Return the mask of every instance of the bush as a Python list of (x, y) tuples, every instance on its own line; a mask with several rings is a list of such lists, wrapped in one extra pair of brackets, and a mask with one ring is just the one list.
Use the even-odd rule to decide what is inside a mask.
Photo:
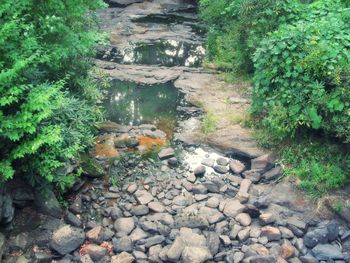
[(48, 0), (40, 3), (34, 0), (18, 0), (15, 5), (12, 0), (3, 0), (0, 5), (0, 143), (0, 174), (4, 180), (10, 179), (16, 174), (30, 176), (32, 182), (46, 181), (56, 183), (65, 179), (56, 177), (55, 170), (69, 160), (77, 157), (78, 153), (84, 149), (91, 140), (95, 121), (101, 116), (92, 94), (99, 94), (89, 79), (87, 73), (92, 64), (86, 59), (93, 54), (95, 43), (101, 39), (102, 35), (96, 32), (93, 19), (89, 12), (104, 5), (98, 0), (86, 0), (58, 1)]
[(319, 8), (319, 0), (309, 7), (308, 16), (291, 25), (283, 25), (262, 42), (254, 56), (255, 68), (255, 84), (253, 102), (253, 111), (262, 114), (264, 118), (264, 124), (281, 138), (295, 134), (301, 128), (321, 129), (332, 135), (338, 136), (348, 142), (350, 141), (350, 91), (349, 87), (350, 67), (350, 19), (349, 10), (341, 6), (340, 2), (334, 1), (324, 1), (323, 10)]

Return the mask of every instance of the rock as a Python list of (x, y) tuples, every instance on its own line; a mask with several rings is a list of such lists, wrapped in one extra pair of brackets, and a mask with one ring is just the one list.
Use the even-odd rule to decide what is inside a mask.
[(133, 218), (120, 218), (116, 220), (114, 224), (114, 227), (117, 232), (117, 236), (120, 237), (127, 235), (135, 228), (135, 224)]
[(9, 243), (8, 241), (8, 247), (10, 251), (18, 252), (23, 251), (25, 251), (29, 244), (28, 235), (28, 233), (27, 232), (23, 232), (19, 234), (12, 238), (11, 239)]
[(282, 245), (280, 251), (280, 255), (283, 259), (287, 260), (293, 257), (295, 253), (295, 247), (290, 244), (289, 242), (285, 241)]
[(251, 169), (254, 170), (258, 170), (262, 172), (264, 172), (270, 170), (273, 166), (273, 161), (269, 155), (267, 154), (251, 160)]
[(253, 263), (275, 263), (277, 262), (275, 257), (271, 256), (253, 256), (248, 258), (246, 258), (250, 260), (246, 262)]
[(149, 214), (149, 207), (145, 205), (139, 205), (137, 206), (136, 206), (131, 209), (131, 213), (136, 216), (141, 216)]
[(52, 190), (46, 189), (45, 193), (39, 190), (35, 190), (35, 204), (39, 209), (41, 211), (44, 213), (57, 218), (60, 218), (63, 211), (55, 195)]
[(228, 236), (224, 235), (220, 235), (219, 237), (224, 246), (229, 246), (232, 242)]
[(130, 254), (126, 252), (123, 252), (118, 255), (113, 256), (111, 259), (111, 263), (130, 263), (134, 262), (135, 258)]
[(239, 231), (237, 235), (239, 240), (242, 242), (244, 242), (249, 237), (251, 229), (250, 227), (248, 227), (244, 228), (245, 229)]
[(209, 182), (204, 182), (203, 185), (208, 191), (210, 193), (218, 193), (220, 192), (220, 188), (219, 185), (218, 185), (213, 182), (207, 181)]
[(282, 176), (282, 174), (283, 172), (281, 167), (279, 166), (276, 167), (263, 174), (263, 176), (262, 176), (264, 180), (269, 181), (275, 180)]
[(12, 201), (15, 206), (19, 208), (23, 208), (27, 206), (33, 202), (34, 200), (34, 194), (31, 188), (29, 187), (20, 187), (13, 189), (11, 192)]
[(235, 218), (235, 220), (241, 224), (243, 226), (249, 226), (251, 223), (251, 216), (250, 218), (249, 214), (243, 213), (238, 214)]
[(168, 158), (168, 162), (167, 160), (169, 166), (174, 167), (178, 166), (179, 163), (177, 158), (173, 157), (169, 159)]
[(262, 226), (266, 225), (271, 224), (275, 222), (275, 218), (273, 214), (271, 213), (264, 213), (259, 216), (259, 219)]
[(229, 164), (229, 167), (231, 171), (235, 174), (241, 174), (245, 169), (245, 165), (241, 162), (238, 160), (231, 160)]
[(259, 197), (258, 199), (253, 202), (253, 205), (257, 207), (259, 209), (266, 209), (268, 207), (269, 203), (266, 197)]
[(205, 175), (206, 171), (206, 167), (202, 165), (199, 166), (194, 169), (194, 175), (197, 177), (203, 177)]
[(95, 243), (100, 244), (104, 241), (104, 231), (102, 226), (99, 226), (95, 227), (86, 233), (86, 235), (87, 239)]
[(184, 263), (202, 263), (212, 258), (212, 256), (210, 253), (210, 252), (207, 247), (186, 247), (183, 251), (182, 255), (182, 259)]
[(313, 255), (319, 260), (326, 260), (324, 261), (331, 260), (342, 260), (344, 257), (341, 250), (338, 246), (327, 244), (319, 244), (313, 248), (312, 251)]
[(78, 196), (74, 201), (69, 207), (69, 210), (75, 214), (81, 214), (83, 211), (83, 205), (81, 196)]
[(103, 247), (93, 244), (88, 244), (83, 248), (84, 252), (88, 254), (91, 258), (92, 260), (96, 262), (100, 260), (105, 256), (107, 255), (107, 249)]
[(248, 205), (250, 204), (246, 205), (243, 211), (245, 213), (249, 214), (251, 218), (258, 218), (261, 214), (261, 213), (258, 208), (257, 208), (253, 205)]
[(206, 187), (202, 184), (195, 184), (194, 186), (193, 184), (192, 190), (193, 194), (207, 194), (208, 191)]
[(183, 214), (181, 215), (176, 217), (174, 223), (177, 228), (186, 227), (191, 228), (195, 228), (204, 229), (210, 226), (206, 218), (205, 217), (200, 215)]
[(319, 263), (319, 261), (315, 258), (311, 256), (301, 256), (300, 259), (302, 263)]
[(143, 205), (146, 205), (153, 200), (153, 197), (148, 191), (144, 190), (137, 190), (134, 194), (138, 202)]
[(310, 231), (303, 237), (304, 245), (308, 248), (312, 248), (316, 246), (316, 245), (320, 243), (323, 244), (328, 243), (328, 232), (326, 228), (319, 228), (321, 229), (316, 229), (312, 231)]
[(266, 227), (261, 228), (261, 237), (267, 237), (269, 241), (276, 241), (280, 240), (281, 236), (281, 233), (279, 229), (274, 227), (268, 226), (264, 226)]
[(153, 211), (153, 212), (162, 213), (165, 211), (165, 207), (159, 202), (152, 202), (148, 203), (148, 205), (149, 209)]
[(203, 159), (201, 163), (201, 164), (209, 167), (213, 167), (215, 163), (215, 160), (210, 158), (205, 158), (207, 159)]
[(113, 239), (113, 250), (115, 253), (126, 252), (132, 252), (133, 250), (133, 244), (131, 238), (128, 236), (124, 236), (122, 237), (117, 239)]
[(0, 258), (1, 260), (4, 252), (5, 246), (5, 235), (0, 232)]
[(339, 235), (340, 230), (339, 228), (339, 224), (335, 222), (333, 222), (329, 223), (326, 227), (327, 227), (328, 235), (327, 233), (328, 241), (331, 242), (337, 239)]
[(219, 206), (220, 200), (216, 197), (212, 197), (208, 199), (206, 205), (207, 206), (211, 208), (217, 208)]
[(253, 183), (255, 184), (259, 182), (261, 178), (261, 173), (256, 170), (248, 170), (244, 172), (243, 172), (242, 176), (244, 177), (242, 178), (248, 179)]
[(174, 157), (175, 153), (173, 148), (164, 148), (166, 149), (162, 149), (158, 154), (158, 157), (162, 160), (168, 159)]
[(174, 205), (183, 206), (187, 206), (191, 204), (191, 200), (182, 195), (178, 195), (180, 196), (176, 196), (173, 200), (172, 202)]
[(62, 255), (65, 255), (77, 249), (84, 242), (85, 238), (85, 234), (83, 230), (69, 226), (70, 225), (61, 226), (58, 230), (54, 231), (52, 238), (50, 242), (50, 247), (57, 252)]
[(235, 217), (244, 210), (245, 206), (241, 204), (238, 200), (234, 199), (230, 199), (232, 200), (228, 200), (225, 205), (224, 208), (223, 212), (226, 216), (234, 218)]
[(207, 246), (211, 254), (211, 255), (215, 256), (218, 253), (220, 244), (220, 239), (218, 234), (214, 232), (208, 232), (207, 239), (206, 238), (207, 244)]
[[(287, 220), (287, 223), (288, 227), (293, 227), (293, 226), (299, 229), (300, 229), (304, 234), (307, 228), (307, 224), (304, 222), (296, 218), (292, 217)], [(293, 231), (292, 228), (291, 230)]]
[(162, 250), (163, 249), (161, 245), (156, 245), (149, 248), (149, 250), (148, 255), (149, 253), (149, 257), (148, 257), (150, 262), (163, 262), (161, 261), (159, 256)]
[(68, 211), (65, 216), (64, 219), (66, 223), (79, 228), (80, 227), (82, 226), (82, 222), (81, 221), (77, 216), (72, 213)]
[(180, 258), (183, 251), (185, 247), (185, 243), (184, 242), (180, 236), (178, 236), (173, 243), (169, 249), (166, 254), (169, 260), (169, 261), (173, 262), (177, 262)]
[(160, 244), (164, 242), (165, 241), (165, 237), (161, 235), (157, 235), (150, 237), (144, 240), (145, 243), (144, 244), (145, 247), (148, 248), (152, 247), (152, 246)]
[(134, 242), (147, 238), (149, 236), (148, 233), (147, 233), (140, 228), (135, 228), (137, 229), (134, 229), (130, 235), (130, 237), (132, 241), (133, 242)]
[(133, 183), (129, 185), (127, 189), (127, 191), (129, 194), (133, 194), (137, 191), (138, 187), (136, 183)]
[(221, 157), (217, 159), (216, 162), (218, 165), (223, 166), (227, 166), (229, 162), (228, 161), (226, 158)]
[(228, 168), (226, 166), (218, 165), (214, 165), (213, 169), (214, 169), (215, 172), (222, 174), (226, 174), (228, 172)]

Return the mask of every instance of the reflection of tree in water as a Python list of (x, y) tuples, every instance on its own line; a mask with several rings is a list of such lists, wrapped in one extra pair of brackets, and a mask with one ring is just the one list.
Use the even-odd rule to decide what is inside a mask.
[(104, 105), (109, 120), (122, 124), (129, 125), (137, 125), (145, 123), (152, 123), (163, 126), (166, 129), (172, 129), (176, 123), (177, 115), (176, 107), (181, 104), (183, 97), (178, 90), (174, 88), (172, 83), (157, 85), (147, 87), (138, 85), (134, 83), (117, 81), (113, 86), (116, 88), (111, 89), (107, 100), (105, 100)]
[(201, 65), (203, 58), (205, 54), (204, 48), (198, 44), (185, 42), (183, 41), (168, 40), (166, 41), (161, 41), (153, 43), (146, 43), (138, 44), (132, 49), (124, 51), (124, 63), (129, 63), (146, 64), (151, 65), (160, 64), (166, 66), (180, 66), (197, 67)]

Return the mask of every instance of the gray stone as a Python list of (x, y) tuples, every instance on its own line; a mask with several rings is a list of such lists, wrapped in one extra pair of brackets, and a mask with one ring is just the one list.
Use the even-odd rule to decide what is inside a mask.
[(253, 257), (249, 257), (249, 261), (247, 262), (252, 263), (273, 263), (277, 262), (275, 257), (273, 256), (251, 256)]
[(180, 236), (178, 236), (173, 243), (169, 249), (166, 254), (169, 261), (173, 262), (177, 262), (180, 258), (183, 251), (185, 247), (185, 243), (184, 242)]
[(118, 239), (113, 239), (113, 250), (115, 253), (126, 252), (132, 252), (133, 250), (133, 246), (131, 238), (129, 236), (125, 236)]
[(270, 170), (273, 166), (273, 161), (269, 155), (267, 154), (262, 156), (261, 156), (252, 160), (251, 161), (251, 169), (254, 170), (259, 170), (262, 172), (264, 172)]
[(228, 160), (225, 158), (221, 157), (217, 159), (216, 162), (218, 165), (223, 166), (227, 166), (228, 164)]
[(178, 215), (175, 219), (175, 223), (174, 221), (176, 227), (179, 228), (183, 227), (194, 228), (204, 229), (208, 227), (209, 225), (208, 221), (207, 220), (204, 216), (197, 215), (193, 215), (189, 214), (188, 215), (184, 214), (179, 216)]
[(276, 167), (270, 170), (263, 174), (263, 179), (268, 181), (275, 180), (282, 176), (282, 174), (283, 172), (281, 167), (279, 166)]
[(142, 205), (146, 205), (153, 200), (153, 197), (148, 191), (144, 190), (139, 190), (134, 193), (134, 194), (138, 202)]
[(207, 194), (208, 191), (206, 187), (202, 184), (195, 184), (194, 186), (193, 184), (192, 190), (193, 194)]
[(50, 190), (46, 190), (45, 193), (39, 190), (35, 191), (35, 203), (38, 208), (44, 213), (57, 218), (60, 218), (62, 213), (62, 209), (54, 193)]
[(338, 246), (327, 244), (319, 244), (313, 248), (312, 251), (313, 255), (319, 260), (342, 260), (344, 257), (341, 250)]
[(52, 238), (50, 242), (50, 247), (62, 255), (65, 255), (77, 249), (84, 242), (85, 238), (85, 234), (83, 230), (69, 226), (70, 225), (65, 225), (60, 228), (54, 232)]
[(165, 237), (161, 235), (156, 235), (151, 237), (150, 237), (144, 240), (143, 239), (144, 245), (147, 249), (148, 248), (153, 246), (156, 245), (163, 243), (165, 241)]
[(107, 255), (108, 252), (106, 248), (93, 244), (89, 244), (84, 247), (84, 251), (89, 255), (94, 262), (96, 262), (100, 261), (103, 257)]
[(133, 219), (133, 218), (129, 217), (131, 218), (120, 218), (115, 221), (114, 226), (114, 227), (117, 232), (117, 236), (120, 237), (127, 235), (135, 228), (135, 223)]
[(210, 253), (209, 249), (206, 247), (185, 247), (184, 251), (183, 249), (182, 258), (184, 263), (202, 263), (212, 258), (212, 256)]
[(303, 237), (304, 245), (308, 248), (312, 248), (316, 246), (316, 245), (320, 243), (323, 244), (328, 243), (328, 233), (327, 229), (323, 228), (319, 228), (321, 229), (316, 229), (312, 231), (310, 231)]
[(194, 169), (194, 175), (198, 177), (201, 177), (205, 174), (206, 170), (205, 166), (201, 165), (197, 167)]
[(147, 215), (149, 212), (149, 207), (145, 205), (140, 205), (136, 206), (131, 209), (131, 213), (136, 216), (140, 216)]
[(311, 256), (301, 256), (300, 259), (301, 262), (304, 263), (319, 263), (319, 261), (315, 258)]
[(245, 206), (241, 204), (238, 200), (234, 199), (230, 199), (232, 200), (227, 200), (227, 201), (224, 207), (223, 213), (227, 216), (233, 218), (243, 211), (245, 207)]
[(219, 235), (217, 233), (213, 232), (208, 232), (207, 239), (207, 247), (208, 247), (211, 254), (212, 255), (214, 256), (218, 253), (219, 249), (220, 243)]
[(246, 179), (248, 179), (252, 181), (252, 183), (258, 183), (261, 179), (261, 173), (259, 171), (255, 170), (248, 170), (244, 172), (243, 172), (242, 176)]
[(134, 262), (135, 258), (133, 256), (126, 252), (123, 252), (119, 254), (112, 257), (111, 259), (111, 263), (130, 263)]
[(153, 212), (162, 213), (165, 211), (165, 207), (159, 202), (152, 202), (148, 203), (148, 205), (149, 209), (153, 211)]
[(95, 243), (101, 244), (104, 240), (104, 230), (102, 226), (97, 226), (87, 232), (86, 235), (87, 239)]
[(81, 196), (78, 196), (74, 201), (69, 207), (69, 210), (75, 214), (81, 214), (83, 211), (83, 205)]
[(214, 169), (215, 172), (222, 174), (226, 174), (228, 172), (228, 168), (226, 166), (218, 165), (214, 165), (213, 169)]
[(66, 223), (70, 224), (71, 225), (76, 227), (80, 227), (82, 226), (82, 222), (81, 221), (77, 216), (72, 213), (68, 211), (65, 216), (64, 218)]

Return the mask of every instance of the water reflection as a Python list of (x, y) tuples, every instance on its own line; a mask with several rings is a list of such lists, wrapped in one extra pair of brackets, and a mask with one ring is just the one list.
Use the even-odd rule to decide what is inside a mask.
[(109, 93), (107, 98), (104, 102), (104, 107), (107, 114), (107, 118), (112, 121), (125, 125), (137, 125), (147, 123), (152, 123), (159, 126), (174, 126), (178, 117), (178, 112), (176, 111), (176, 107), (184, 104), (184, 99), (182, 94), (170, 83), (148, 86), (144, 86), (131, 82), (124, 82), (115, 80)]
[(136, 44), (130, 48), (124, 49), (119, 51), (119, 61), (116, 62), (127, 64), (137, 64), (156, 65), (158, 64), (166, 66), (178, 66), (197, 67), (201, 66), (203, 59), (205, 55), (205, 50), (202, 45), (180, 41), (172, 40), (168, 40), (151, 43), (140, 43)]

